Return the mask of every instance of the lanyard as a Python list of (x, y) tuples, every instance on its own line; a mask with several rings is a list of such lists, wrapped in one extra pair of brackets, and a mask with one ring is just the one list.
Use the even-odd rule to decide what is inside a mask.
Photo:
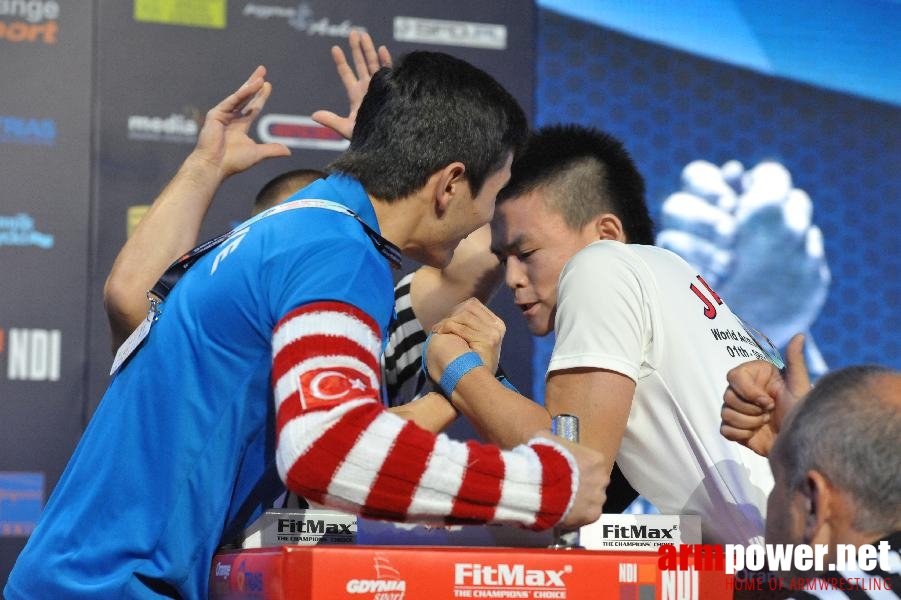
[(354, 212), (345, 206), (333, 201), (317, 199), (300, 199), (279, 204), (264, 211), (231, 230), (199, 245), (172, 263), (152, 288), (148, 294), (156, 297), (157, 303), (151, 298), (152, 305), (163, 301), (185, 272), (207, 253), (227, 240), (248, 229), (251, 225), (268, 216), (289, 210), (303, 208), (320, 208), (330, 210), (351, 216), (357, 220), (378, 250), (396, 269), (401, 267), (401, 252), (395, 245), (383, 237)]

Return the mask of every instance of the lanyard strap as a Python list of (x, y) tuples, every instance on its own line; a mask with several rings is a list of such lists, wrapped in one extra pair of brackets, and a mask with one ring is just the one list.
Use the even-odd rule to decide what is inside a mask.
[(304, 208), (320, 208), (337, 212), (353, 217), (361, 224), (364, 230), (379, 252), (397, 269), (401, 267), (401, 252), (395, 245), (383, 237), (354, 212), (345, 206), (333, 201), (317, 199), (300, 199), (279, 204), (264, 211), (231, 230), (197, 246), (171, 264), (149, 292), (162, 302), (187, 270), (211, 250), (237, 234), (247, 230), (251, 225), (268, 216), (289, 210)]

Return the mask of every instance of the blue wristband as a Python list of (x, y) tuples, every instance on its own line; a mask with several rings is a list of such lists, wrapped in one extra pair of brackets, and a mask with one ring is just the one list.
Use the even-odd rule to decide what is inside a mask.
[(449, 400), (460, 379), (471, 370), (484, 364), (478, 354), (474, 352), (469, 352), (459, 356), (450, 363), (446, 368), (438, 384), (440, 389)]

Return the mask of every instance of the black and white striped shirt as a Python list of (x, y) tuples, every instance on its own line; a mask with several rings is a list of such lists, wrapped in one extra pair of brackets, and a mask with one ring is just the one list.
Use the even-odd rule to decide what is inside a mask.
[(388, 331), (388, 342), (383, 357), (383, 372), (388, 406), (398, 406), (409, 402), (427, 391), (428, 380), (421, 368), (422, 360), (422, 348), (427, 336), (413, 311), (410, 290), (414, 273), (409, 273), (395, 284), (395, 309), (398, 316)]

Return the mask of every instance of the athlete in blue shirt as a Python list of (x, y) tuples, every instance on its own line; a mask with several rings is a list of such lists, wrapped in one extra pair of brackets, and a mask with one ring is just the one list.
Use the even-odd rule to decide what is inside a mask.
[[(606, 480), (600, 455), (539, 433), (527, 444), (505, 452), (493, 446), (456, 442), (385, 411), (380, 402), (379, 354), (393, 309), (391, 259), (396, 248), (413, 259), (439, 268), (449, 261), (457, 242), (490, 219), (496, 194), (508, 179), (512, 154), (525, 134), (525, 117), (516, 102), (488, 74), (443, 53), (415, 52), (375, 75), (359, 112), (350, 149), (330, 167), (333, 174), (261, 218), (244, 224), (196, 261), (165, 298), (141, 345), (121, 362), (106, 393), (8, 580), (5, 598), (206, 598), (210, 563), (216, 547), (255, 518), (280, 489), (279, 478), (292, 491), (315, 502), (385, 519), (439, 522), (507, 522), (538, 529), (589, 523), (599, 516)], [(208, 119), (235, 119), (268, 85), (260, 68), (247, 83), (208, 114)], [(211, 183), (225, 176), (215, 166), (222, 157), (209, 157)]]

